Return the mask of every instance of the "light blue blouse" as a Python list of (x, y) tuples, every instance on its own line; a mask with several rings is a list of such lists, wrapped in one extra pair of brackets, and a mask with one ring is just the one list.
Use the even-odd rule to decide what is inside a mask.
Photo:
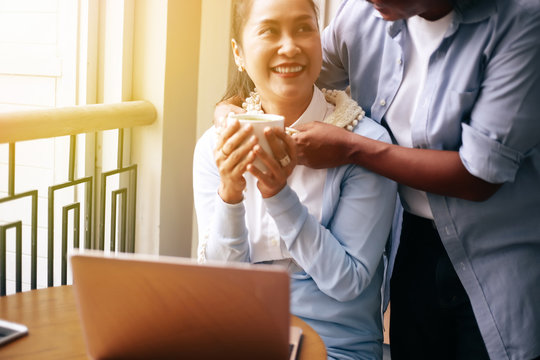
[[(485, 202), (474, 202), (432, 194), (428, 196), (437, 227), (450, 258), (470, 298), (487, 349), (492, 359), (530, 359), (540, 354), (540, 2), (536, 0), (469, 0), (463, 1), (440, 45), (431, 56), (425, 86), (412, 122), (412, 142), (414, 147), (458, 151), (464, 165), (470, 173), (489, 182), (504, 183), (497, 193)], [(372, 118), (384, 124), (385, 113), (401, 83), (409, 46), (407, 27), (405, 21), (385, 22), (368, 2), (357, 0), (345, 0), (332, 23), (323, 34), (324, 62), (319, 85), (329, 88), (343, 88), (350, 84), (353, 96)]]
[[(309, 323), (321, 336), (327, 347), (329, 358), (342, 359), (382, 359), (382, 349), (381, 288), (384, 276), (383, 252), (390, 232), (397, 188), (394, 182), (354, 165), (328, 169), (324, 186), (321, 222), (311, 215), (289, 185), (273, 197), (264, 200), (268, 212), (275, 222), (281, 237), (292, 257), (303, 270), (291, 275), (291, 312)], [(198, 141), (194, 156), (194, 195), (200, 234), (208, 245), (207, 258), (235, 261), (250, 261), (249, 248), (246, 244), (249, 240), (245, 214), (249, 210), (243, 203), (232, 205), (224, 203), (218, 195), (219, 175), (213, 156), (215, 144), (214, 128), (210, 128)], [(357, 133), (389, 143), (390, 138), (386, 130), (371, 119), (364, 118), (355, 129)]]

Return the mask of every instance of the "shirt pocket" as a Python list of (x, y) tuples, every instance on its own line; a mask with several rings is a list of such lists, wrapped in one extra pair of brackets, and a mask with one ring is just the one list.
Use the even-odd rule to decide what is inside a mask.
[(479, 88), (475, 88), (477, 89), (462, 91), (450, 90), (449, 102), (445, 112), (448, 118), (453, 119), (460, 119), (459, 123), (463, 122), (468, 123), (470, 122), (470, 117), (479, 92)]
[(462, 123), (470, 124), (470, 117), (475, 103), (478, 96), (479, 89), (475, 89), (468, 91), (462, 91), (450, 90), (442, 105), (443, 107), (438, 116), (436, 115), (430, 121), (432, 125), (428, 131), (430, 131), (430, 141), (433, 148), (444, 150), (457, 150), (461, 146), (462, 138)]

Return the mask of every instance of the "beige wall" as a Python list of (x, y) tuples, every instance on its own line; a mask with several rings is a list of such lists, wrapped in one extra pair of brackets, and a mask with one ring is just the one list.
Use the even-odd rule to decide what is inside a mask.
[(139, 165), (136, 218), (136, 251), (146, 253), (158, 253), (159, 243), (160, 194), (161, 190), (160, 178), (162, 165), (163, 106), (164, 100), (165, 62), (166, 42), (166, 22), (159, 19), (166, 19), (167, 9), (167, 1), (137, 0), (134, 13), (133, 80), (133, 100), (146, 99), (153, 103), (157, 110), (158, 116), (156, 122), (148, 127), (133, 129), (132, 134), (132, 162)]
[(197, 110), (196, 106), (198, 90), (199, 56), (201, 19), (201, 1), (169, 1), (167, 21), (167, 51), (165, 73), (165, 85), (163, 143), (163, 165), (161, 183), (162, 188), (160, 208), (161, 214), (160, 239), (159, 254), (173, 255), (190, 257), (191, 253), (193, 199), (192, 192), (192, 153), (195, 145)]
[(199, 70), (198, 112), (197, 129), (197, 139), (212, 125), (213, 112), (215, 103), (219, 100), (225, 91), (230, 48), (230, 37), (229, 33), (230, 25), (230, 15), (231, 0), (202, 0), (201, 40)]
[[(230, 20), (231, 0), (202, 0), (202, 7), (201, 38), (199, 69), (199, 83), (197, 109), (198, 109), (197, 124), (197, 140), (212, 124), (214, 107), (225, 91), (227, 80), (227, 75), (229, 63), (230, 41)], [(192, 226), (193, 231), (192, 240), (192, 248), (191, 255), (195, 257), (198, 239), (197, 222), (194, 210)]]
[(181, 256), (190, 256), (191, 250), (192, 206), (191, 178), (192, 158), (191, 153), (195, 144), (196, 128), (199, 39), (201, 12), (201, 2), (196, 1), (136, 0), (134, 22), (133, 98), (150, 100), (157, 109), (158, 119), (153, 125), (133, 130), (133, 143), (132, 162), (139, 164), (139, 185), (137, 193), (137, 252)]
[(324, 9), (324, 14), (321, 14), (323, 19), (320, 19), (324, 21), (323, 26), (324, 27), (329, 24), (336, 12), (342, 0), (320, 0), (321, 11), (323, 7)]

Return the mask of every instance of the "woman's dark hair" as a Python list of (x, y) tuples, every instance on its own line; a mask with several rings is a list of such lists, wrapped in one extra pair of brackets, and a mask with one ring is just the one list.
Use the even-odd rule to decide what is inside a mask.
[[(245, 99), (255, 87), (253, 82), (248, 75), (246, 71), (236, 71), (236, 67), (231, 67), (229, 73), (228, 82), (226, 91), (221, 101), (227, 100), (233, 98)], [(251, 11), (252, 5), (254, 0), (232, 0), (232, 20), (231, 37), (236, 40), (239, 47), (242, 47), (243, 42), (242, 33)], [(319, 10), (314, 0), (308, 0), (318, 19)]]

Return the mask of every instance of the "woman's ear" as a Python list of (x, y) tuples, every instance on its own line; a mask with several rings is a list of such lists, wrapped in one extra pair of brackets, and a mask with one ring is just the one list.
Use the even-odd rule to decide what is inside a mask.
[(243, 60), (241, 55), (241, 51), (240, 47), (235, 39), (231, 39), (231, 42), (234, 59), (239, 71), (241, 72), (245, 70)]

